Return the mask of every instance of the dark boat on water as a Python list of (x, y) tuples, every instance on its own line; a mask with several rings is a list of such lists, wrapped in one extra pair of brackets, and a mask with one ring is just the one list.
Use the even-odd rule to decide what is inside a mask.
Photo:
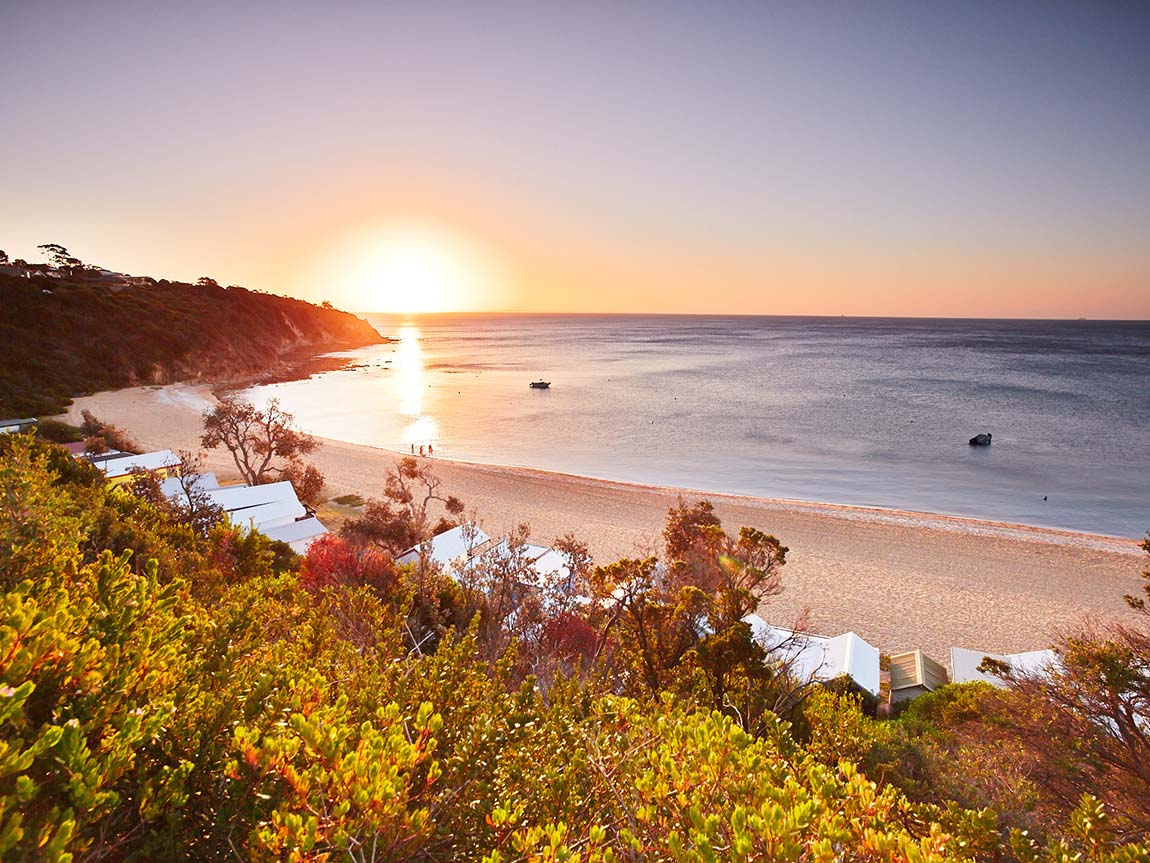
[(547, 389), (551, 386), (549, 381), (540, 380), (531, 382), (529, 386), (534, 389)]

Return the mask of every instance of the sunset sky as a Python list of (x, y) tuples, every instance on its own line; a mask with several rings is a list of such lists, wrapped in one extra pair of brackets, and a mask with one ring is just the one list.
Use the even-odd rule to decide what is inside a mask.
[(31, 258), (37, 243), (60, 242), (85, 260), (132, 273), (191, 279), (199, 276), (367, 311), (474, 310), (1150, 318), (1150, 4), (1142, 3), (741, 3), (353, 2), (303, 3), (31, 2), (0, 0), (0, 249)]

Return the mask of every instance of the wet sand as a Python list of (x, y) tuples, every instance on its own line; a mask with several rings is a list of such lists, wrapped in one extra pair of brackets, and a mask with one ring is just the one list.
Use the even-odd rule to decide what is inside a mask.
[[(568, 531), (587, 541), (598, 563), (656, 551), (666, 511), (680, 496), (711, 499), (728, 530), (747, 524), (776, 535), (790, 549), (784, 572), (784, 591), (759, 610), (771, 622), (787, 625), (809, 608), (809, 631), (830, 635), (851, 629), (887, 653), (919, 647), (946, 663), (951, 645), (1005, 653), (1046, 647), (1059, 631), (1076, 628), (1088, 620), (1103, 624), (1135, 621), (1121, 596), (1138, 591), (1144, 555), (1135, 541), (929, 514), (748, 497), (616, 482), (524, 468), (458, 462), (436, 457), (432, 460), (446, 492), (460, 497), (493, 535), (523, 521), (531, 525), (533, 538), (545, 544)], [(213, 402), (208, 386), (177, 385), (106, 392), (77, 399), (65, 419), (78, 423), (82, 408), (124, 428), (147, 449), (198, 449), (201, 412)], [(326, 474), (329, 494), (379, 495), (384, 486), (386, 472), (403, 453), (325, 439), (311, 460)], [(225, 481), (238, 478), (227, 452), (208, 452), (207, 465)]]

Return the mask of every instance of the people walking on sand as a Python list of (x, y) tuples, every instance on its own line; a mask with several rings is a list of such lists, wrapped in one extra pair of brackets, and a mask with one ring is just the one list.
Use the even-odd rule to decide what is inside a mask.
[(414, 443), (412, 443), (411, 446), (411, 454), (413, 455), (415, 454), (415, 450)]
[(425, 454), (425, 449), (424, 445), (421, 445), (419, 449), (419, 454), (422, 458)]
[(429, 456), (433, 455), (433, 448), (432, 444), (428, 443), (428, 454)]

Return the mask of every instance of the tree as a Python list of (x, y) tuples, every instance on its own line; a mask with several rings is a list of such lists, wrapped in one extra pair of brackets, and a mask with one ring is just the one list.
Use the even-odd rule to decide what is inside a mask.
[[(1133, 609), (1150, 617), (1150, 561), (1147, 561), (1147, 568), (1143, 571), (1141, 576), (1144, 581), (1142, 590), (1145, 595), (1145, 598), (1132, 595), (1128, 595), (1124, 596), (1126, 603)], [(1142, 549), (1150, 556), (1150, 532), (1141, 545)]]
[(206, 276), (202, 276), (197, 279), (196, 284), (203, 287), (219, 287), (218, 282), (213, 278)]
[(494, 662), (505, 652), (513, 637), (529, 635), (537, 642), (539, 633), (529, 631), (543, 624), (538, 606), (526, 610), (522, 605), (529, 592), (531, 558), (526, 551), (531, 528), (521, 523), (502, 541), (484, 553), (469, 560), (456, 574), (461, 587), (466, 611), (469, 617), (478, 615), (477, 641), (480, 655), (490, 662)]
[(1006, 675), (1012, 688), (993, 715), (1011, 729), (1027, 750), (1034, 768), (1031, 778), (1047, 798), (1057, 802), (1064, 813), (1072, 809), (1083, 793), (1096, 793), (1116, 817), (1116, 828), (1125, 838), (1150, 838), (1150, 812), (1144, 805), (1150, 798), (1150, 634), (1120, 627), (1108, 632), (1087, 631), (1062, 638), (1056, 646), (1059, 663), (1040, 674)]
[[(347, 521), (342, 530), (345, 535), (359, 542), (371, 542), (395, 554), (399, 554), (422, 543), (438, 533), (455, 526), (464, 511), (464, 504), (458, 498), (441, 492), (442, 480), (435, 475), (430, 465), (408, 456), (400, 460), (387, 472), (383, 499), (368, 499), (362, 517)], [(432, 506), (439, 503), (450, 518), (441, 516), (437, 522), (432, 521)]]
[(296, 461), (292, 461), (287, 464), (280, 474), (280, 479), (291, 482), (296, 493), (301, 502), (313, 508), (319, 505), (322, 501), (322, 493), (325, 486), (325, 478), (322, 472), (313, 465)]
[(665, 546), (664, 553), (668, 560), (688, 560), (699, 542), (702, 529), (708, 527), (721, 527), (721, 521), (714, 513), (714, 508), (710, 501), (704, 500), (697, 501), (693, 506), (688, 507), (685, 500), (680, 496), (676, 506), (669, 510), (663, 534)]
[(56, 482), (50, 467), (49, 456), (31, 435), (4, 435), (0, 445), (0, 589), (6, 589), (26, 578), (38, 580), (48, 573), (60, 568), (68, 557), (76, 554), (91, 521), (91, 513), (74, 502)]
[(669, 510), (664, 535), (667, 570), (669, 583), (696, 587), (714, 597), (712, 624), (716, 630), (731, 626), (756, 609), (762, 600), (781, 591), (781, 571), (788, 550), (778, 539), (755, 528), (742, 527), (736, 539), (726, 533), (710, 502), (702, 500), (689, 507), (681, 497), (677, 505)]
[(674, 673), (688, 652), (697, 644), (705, 629), (708, 601), (707, 596), (699, 589), (687, 586), (676, 588), (669, 586), (662, 576), (662, 568), (655, 557), (643, 559), (624, 559), (607, 566), (596, 567), (591, 576), (594, 597), (609, 609), (601, 626), (597, 653), (601, 654), (612, 636), (615, 655), (619, 658), (625, 686), (631, 691), (657, 695), (674, 682)]
[(85, 443), (86, 452), (101, 453), (113, 448), (122, 452), (137, 453), (141, 451), (140, 445), (123, 430), (112, 424), (99, 419), (90, 411), (86, 409), (81, 411), (82, 421), (80, 428), (80, 433)]
[(60, 269), (73, 270), (83, 268), (83, 264), (81, 260), (73, 256), (66, 248), (61, 245), (53, 243), (39, 245), (37, 248), (43, 251), (53, 265)]
[(0, 265), (8, 264), (9, 260), (8, 254), (2, 250), (0, 250)]
[(782, 577), (781, 568), (785, 564), (787, 549), (778, 539), (755, 528), (742, 527), (736, 540), (722, 533), (717, 560), (717, 586), (712, 624), (717, 630), (732, 626), (757, 609), (764, 599), (782, 592)]
[(213, 410), (206, 412), (203, 419), (204, 431), (200, 442), (205, 448), (214, 449), (222, 445), (228, 450), (238, 471), (245, 482), (254, 485), (269, 482), (289, 470), (300, 471), (300, 456), (313, 452), (318, 446), (316, 439), (296, 428), (293, 416), (280, 408), (278, 400), (272, 399), (264, 410), (258, 410), (251, 404), (232, 397), (224, 397)]
[[(1103, 629), (1088, 626), (1075, 633), (1062, 634), (1054, 646), (1058, 661), (1039, 672), (1021, 673), (1002, 663), (985, 659), (982, 667), (1007, 679), (1009, 688), (992, 711), (992, 720), (1008, 727), (1025, 749), (1030, 765), (1030, 780), (1040, 788), (1045, 799), (1054, 802), (1064, 817), (1086, 793), (1097, 795), (1115, 817), (1114, 827), (1120, 836), (1144, 840), (1150, 837), (1150, 813), (1145, 804), (1150, 798), (1150, 628), (1119, 626)], [(1125, 596), (1127, 603), (1145, 619), (1150, 617), (1150, 569), (1143, 572), (1145, 597)], [(1142, 546), (1150, 554), (1150, 537)]]
[(562, 555), (571, 574), (570, 582), (567, 586), (568, 592), (573, 593), (577, 592), (584, 593), (590, 592), (588, 580), (593, 564), (593, 560), (587, 544), (578, 539), (573, 533), (569, 532), (554, 540), (553, 548)]
[(164, 493), (159, 477), (155, 472), (139, 468), (132, 470), (133, 493), (170, 515), (178, 523), (189, 526), (201, 539), (207, 538), (214, 528), (224, 521), (224, 511), (204, 486), (202, 481), (203, 459), (201, 455), (181, 450), (178, 454), (180, 462), (173, 476), (179, 487), (179, 494), (170, 497)]

